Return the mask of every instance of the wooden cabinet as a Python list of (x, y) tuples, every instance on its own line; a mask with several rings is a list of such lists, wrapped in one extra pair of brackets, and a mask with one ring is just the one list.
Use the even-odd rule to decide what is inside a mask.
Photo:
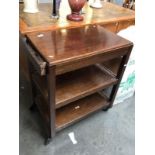
[(113, 23), (101, 24), (101, 26), (102, 26), (106, 29), (112, 32), (117, 33), (118, 26), (119, 22), (111, 22)]
[[(27, 40), (26, 40), (25, 44), (27, 48), (27, 53), (29, 65), (33, 96), (33, 103), (32, 107), (37, 107), (44, 121), (47, 136), (46, 139), (46, 144), (53, 138), (58, 131), (80, 120), (101, 109), (106, 110), (112, 107), (113, 102), (128, 60), (133, 44), (129, 41), (118, 36), (106, 30), (100, 26), (93, 25), (74, 29), (65, 29), (53, 31), (34, 32), (26, 35)], [(112, 88), (108, 96), (103, 92), (110, 87)]]
[(119, 32), (119, 31), (128, 27), (132, 25), (135, 25), (135, 21), (131, 20), (126, 20), (128, 21), (123, 21), (118, 23), (117, 32)]

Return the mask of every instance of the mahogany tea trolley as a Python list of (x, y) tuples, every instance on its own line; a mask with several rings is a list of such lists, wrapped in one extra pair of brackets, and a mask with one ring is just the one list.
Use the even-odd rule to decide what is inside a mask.
[[(101, 109), (105, 111), (112, 107), (119, 85), (127, 64), (133, 45), (133, 43), (109, 31), (98, 25), (92, 25), (70, 29), (63, 29), (48, 31), (27, 33), (25, 43), (27, 50), (27, 54), (33, 97), (33, 103), (31, 109), (37, 107), (42, 117), (45, 128), (46, 138), (46, 145), (50, 142), (57, 132)], [(110, 90), (108, 95), (106, 90)]]

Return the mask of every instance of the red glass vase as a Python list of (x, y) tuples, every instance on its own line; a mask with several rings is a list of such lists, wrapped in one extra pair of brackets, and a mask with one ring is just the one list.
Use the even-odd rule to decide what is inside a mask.
[(80, 12), (84, 5), (86, 1), (87, 0), (68, 0), (71, 10), (71, 14), (67, 15), (67, 19), (73, 21), (82, 21), (83, 20), (83, 16), (80, 15)]

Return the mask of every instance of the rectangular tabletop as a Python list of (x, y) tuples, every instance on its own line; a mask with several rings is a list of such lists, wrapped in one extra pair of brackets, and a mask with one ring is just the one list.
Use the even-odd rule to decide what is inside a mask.
[(135, 18), (135, 12), (133, 11), (119, 6), (108, 2), (102, 2), (103, 6), (103, 8), (99, 9), (95, 9), (90, 7), (87, 2), (86, 4), (83, 10), (84, 10), (85, 14), (83, 15), (84, 17), (84, 21), (78, 22), (67, 21), (66, 16), (71, 13), (70, 8), (67, 1), (66, 0), (61, 2), (60, 9), (60, 18), (57, 20), (51, 19), (52, 8), (52, 4), (39, 4), (39, 12), (34, 14), (28, 13), (24, 13), (23, 10), (23, 4), (20, 4), (19, 14), (20, 16), (20, 23), (19, 27), (22, 34), (25, 34), (29, 32), (39, 31), (50, 30), (54, 30), (62, 28), (66, 28), (79, 27), (86, 25), (95, 24), (103, 24), (116, 22), (120, 21), (124, 21), (129, 20), (127, 21), (134, 20)]
[(32, 44), (33, 44), (35, 48), (46, 61), (51, 65), (55, 65), (68, 62), (72, 62), (75, 60), (86, 58), (99, 54), (108, 52), (117, 49), (132, 45), (132, 43), (131, 42), (118, 36), (115, 34), (106, 30), (102, 27), (98, 25), (99, 26), (95, 26), (91, 25), (92, 26), (87, 26), (79, 28), (73, 29), (64, 29), (53, 31), (38, 32), (34, 32), (29, 34), (27, 34), (27, 37)]

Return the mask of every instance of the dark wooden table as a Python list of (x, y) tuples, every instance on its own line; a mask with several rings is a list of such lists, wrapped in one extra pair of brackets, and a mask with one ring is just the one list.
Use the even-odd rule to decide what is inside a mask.
[[(99, 26), (92, 25), (74, 29), (64, 29), (53, 31), (32, 32), (26, 35), (27, 40), (25, 44), (27, 49), (31, 81), (32, 85), (33, 99), (32, 110), (35, 106), (39, 109), (45, 125), (46, 133), (46, 144), (53, 138), (58, 131), (80, 120), (101, 109), (108, 110), (112, 105), (127, 63), (133, 45), (131, 42), (116, 35)], [(110, 88), (109, 94), (104, 93)]]

